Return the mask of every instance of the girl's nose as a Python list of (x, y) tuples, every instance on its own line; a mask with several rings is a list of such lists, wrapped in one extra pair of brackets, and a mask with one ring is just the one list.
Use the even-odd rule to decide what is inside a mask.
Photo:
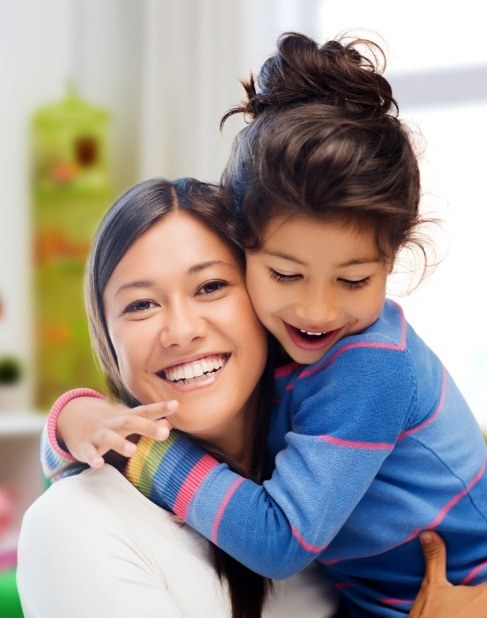
[(306, 327), (310, 330), (321, 330), (325, 328), (327, 324), (336, 320), (339, 313), (338, 305), (334, 297), (333, 293), (327, 290), (311, 290), (308, 293), (301, 296), (300, 300), (295, 309), (296, 315), (306, 323)]

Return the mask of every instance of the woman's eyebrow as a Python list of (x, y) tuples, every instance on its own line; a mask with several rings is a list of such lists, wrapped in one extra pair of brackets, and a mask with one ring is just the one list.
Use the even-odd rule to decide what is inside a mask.
[(218, 265), (222, 265), (230, 267), (235, 269), (235, 265), (221, 260), (210, 260), (196, 264), (195, 264), (188, 269), (188, 274), (194, 274), (213, 266)]
[[(200, 272), (206, 269), (215, 265), (222, 265), (227, 266), (231, 268), (235, 268), (235, 265), (221, 260), (209, 260), (204, 262), (198, 263), (190, 267), (187, 272), (188, 274), (192, 274)], [(126, 289), (139, 288), (149, 288), (154, 286), (155, 282), (151, 280), (134, 280), (123, 284), (116, 290), (115, 295)]]
[(117, 289), (114, 295), (116, 295), (122, 291), (126, 289), (135, 288), (149, 288), (154, 286), (154, 282), (150, 280), (134, 280), (136, 281), (131, 281), (123, 284)]

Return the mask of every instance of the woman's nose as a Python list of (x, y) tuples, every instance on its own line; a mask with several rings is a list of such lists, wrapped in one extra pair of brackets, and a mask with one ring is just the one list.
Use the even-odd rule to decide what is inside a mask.
[(160, 342), (163, 347), (178, 346), (183, 347), (189, 345), (196, 339), (204, 337), (206, 333), (206, 321), (195, 308), (181, 303), (168, 308), (164, 317), (164, 322), (161, 328), (160, 337)]

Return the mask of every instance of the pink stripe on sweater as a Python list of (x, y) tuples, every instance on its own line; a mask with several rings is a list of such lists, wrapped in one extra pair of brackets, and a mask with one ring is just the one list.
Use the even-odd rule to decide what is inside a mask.
[[(433, 529), (440, 525), (448, 513), (462, 498), (466, 496), (473, 487), (482, 477), (486, 469), (487, 461), (486, 461), (464, 489), (453, 497), (439, 512), (433, 521), (429, 525), (413, 530), (408, 537), (392, 546), (384, 549), (382, 553), (392, 550), (416, 538), (425, 530)], [(332, 565), (341, 561), (353, 559), (353, 557), (349, 557), (345, 558), (339, 558), (331, 560), (318, 560), (325, 565)], [(361, 555), (357, 558), (363, 559), (369, 557), (366, 555)], [(378, 555), (375, 553), (370, 555), (373, 556)], [(484, 566), (487, 566), (487, 562), (484, 563)]]
[(301, 547), (302, 547), (307, 551), (311, 553), (320, 553), (326, 548), (328, 544), (321, 546), (314, 546), (307, 542), (296, 527), (292, 526), (291, 529), (294, 536), (297, 540)]
[(219, 465), (215, 459), (209, 455), (204, 455), (189, 472), (179, 490), (173, 506), (174, 513), (185, 520), (189, 506), (193, 497), (203, 481), (206, 477), (215, 467)]
[(345, 345), (339, 349), (321, 365), (307, 369), (300, 373), (297, 379), (302, 379), (318, 373), (327, 367), (341, 355), (351, 349), (359, 348), (382, 349), (389, 349), (395, 351), (403, 351), (406, 346), (406, 322), (403, 311), (400, 306), (396, 304), (401, 320), (401, 341), (399, 344), (379, 342), (370, 342), (362, 341)]
[(351, 448), (371, 450), (388, 450), (393, 448), (395, 444), (391, 443), (378, 442), (376, 443), (372, 442), (358, 441), (346, 440), (329, 435), (322, 435), (318, 437), (320, 440), (337, 446)]
[(225, 510), (231, 498), (239, 486), (244, 482), (244, 478), (240, 477), (233, 483), (225, 495), (220, 505), (213, 523), (211, 535), (211, 539), (216, 545), (217, 543), (218, 530)]
[(409, 607), (411, 606), (413, 602), (412, 600), (408, 600), (392, 598), (385, 597), (378, 600), (382, 603), (391, 606), (405, 606)]
[(438, 526), (444, 519), (448, 513), (462, 498), (466, 496), (475, 485), (482, 477), (486, 468), (487, 460), (471, 480), (465, 489), (460, 492), (455, 496), (442, 508), (437, 516), (433, 521), (429, 527), (429, 528), (433, 528)]
[(398, 440), (401, 440), (408, 436), (413, 434), (423, 429), (433, 423), (442, 411), (446, 396), (446, 370), (447, 369), (443, 368), (442, 382), (441, 386), (439, 402), (437, 407), (431, 416), (426, 420), (422, 423), (403, 432), (399, 435)]
[(299, 368), (299, 364), (295, 362), (292, 362), (276, 369), (274, 373), (275, 379), (280, 378), (288, 375), (294, 371), (298, 366)]
[[(482, 477), (485, 471), (487, 462), (486, 461), (464, 489), (453, 497), (439, 512), (435, 519), (427, 526), (424, 529), (433, 529), (439, 526), (454, 506), (464, 497), (468, 494), (473, 487)], [(422, 529), (416, 529), (405, 539), (404, 543), (408, 542), (417, 537), (424, 530)]]
[(487, 560), (478, 565), (468, 573), (466, 577), (461, 581), (461, 584), (466, 585), (470, 583), (479, 573), (487, 567)]

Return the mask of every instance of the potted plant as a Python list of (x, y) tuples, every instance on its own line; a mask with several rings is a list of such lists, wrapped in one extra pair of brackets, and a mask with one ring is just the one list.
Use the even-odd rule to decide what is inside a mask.
[(18, 406), (18, 390), (16, 387), (22, 377), (22, 367), (20, 361), (11, 355), (0, 356), (0, 410), (11, 410)]

